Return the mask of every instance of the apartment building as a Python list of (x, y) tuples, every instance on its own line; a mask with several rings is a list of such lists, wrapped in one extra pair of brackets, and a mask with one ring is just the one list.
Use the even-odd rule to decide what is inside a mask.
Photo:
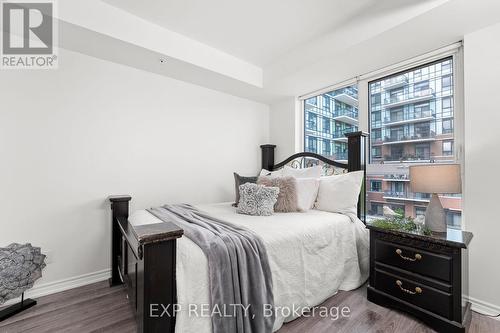
[[(394, 209), (402, 209), (406, 216), (415, 217), (424, 213), (430, 198), (429, 194), (413, 192), (410, 186), (409, 166), (415, 164), (454, 162), (454, 129), (453, 66), (452, 59), (444, 59), (415, 69), (373, 82), (369, 83), (370, 99), (370, 164), (367, 171), (367, 189), (369, 213), (374, 216), (381, 215), (383, 206), (387, 205)], [(443, 194), (439, 196), (447, 214), (448, 224), (459, 226), (461, 213), (461, 196)]]
[[(403, 210), (406, 216), (414, 217), (424, 214), (430, 199), (430, 194), (415, 193), (410, 189), (409, 166), (413, 164), (454, 162), (454, 115), (453, 63), (451, 57), (369, 83), (369, 129), (370, 135), (369, 164), (367, 168), (367, 202), (369, 214), (374, 217), (382, 215), (383, 205)], [(304, 146), (306, 151), (313, 152), (338, 160), (345, 160), (347, 156), (347, 140), (344, 133), (359, 130), (358, 87), (354, 85), (309, 98), (304, 101)], [(440, 199), (447, 213), (448, 224), (459, 227), (461, 218), (461, 197), (456, 195), (441, 194)]]
[(305, 100), (304, 105), (305, 140), (304, 145), (306, 151), (320, 154), (336, 160), (347, 160), (347, 142), (346, 133), (358, 130), (358, 91), (356, 86), (350, 86), (345, 88), (335, 90)]

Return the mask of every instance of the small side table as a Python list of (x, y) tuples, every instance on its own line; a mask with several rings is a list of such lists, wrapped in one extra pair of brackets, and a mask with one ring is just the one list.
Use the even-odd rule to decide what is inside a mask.
[(446, 234), (425, 235), (385, 229), (367, 225), (370, 230), (370, 278), (367, 292), (368, 300), (377, 304), (398, 309), (409, 313), (417, 317), (432, 328), (440, 332), (466, 332), (470, 324), (471, 316), (470, 303), (463, 299), (463, 295), (468, 295), (468, 252), (467, 248), (473, 236), (470, 232), (453, 229), (448, 229)]

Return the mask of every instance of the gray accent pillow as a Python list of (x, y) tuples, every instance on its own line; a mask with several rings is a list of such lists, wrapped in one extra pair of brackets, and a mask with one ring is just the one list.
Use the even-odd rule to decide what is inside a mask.
[(276, 204), (275, 203), (274, 210), (277, 212), (294, 212), (299, 211), (298, 206), (297, 183), (296, 179), (290, 176), (286, 177), (278, 177), (262, 176), (257, 179), (257, 184), (262, 185), (269, 187), (278, 187), (280, 191), (279, 192)]
[(236, 213), (259, 216), (268, 216), (273, 214), (274, 210), (274, 206), (277, 200), (279, 188), (275, 187), (268, 187), (251, 183), (246, 183), (239, 186), (240, 198), (237, 208)]
[(235, 203), (233, 203), (233, 206), (237, 206), (239, 202), (240, 198), (239, 186), (246, 183), (254, 183), (254, 185), (257, 181), (257, 176), (253, 177), (247, 177), (241, 176), (238, 174), (234, 172), (235, 188)]

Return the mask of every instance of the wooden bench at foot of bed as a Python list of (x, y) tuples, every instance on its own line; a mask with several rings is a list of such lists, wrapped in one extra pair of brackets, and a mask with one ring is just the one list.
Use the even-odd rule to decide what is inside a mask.
[(175, 318), (172, 310), (176, 300), (176, 239), (183, 235), (183, 230), (173, 223), (162, 223), (134, 226), (128, 222), (129, 202), (132, 198), (127, 195), (109, 197), (112, 210), (112, 269), (110, 281), (111, 286), (126, 284), (127, 288), (127, 296), (135, 314), (138, 328), (138, 332), (155, 332), (170, 333), (175, 331)]

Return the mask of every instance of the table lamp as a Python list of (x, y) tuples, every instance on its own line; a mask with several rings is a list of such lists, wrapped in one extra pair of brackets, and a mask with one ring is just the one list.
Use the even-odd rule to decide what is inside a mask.
[(422, 165), (410, 166), (410, 184), (412, 192), (427, 193), (431, 193), (432, 197), (425, 213), (425, 224), (432, 232), (446, 232), (447, 227), (446, 220), (446, 215), (437, 193), (461, 193), (461, 185), (460, 164), (433, 164), (431, 165)]

